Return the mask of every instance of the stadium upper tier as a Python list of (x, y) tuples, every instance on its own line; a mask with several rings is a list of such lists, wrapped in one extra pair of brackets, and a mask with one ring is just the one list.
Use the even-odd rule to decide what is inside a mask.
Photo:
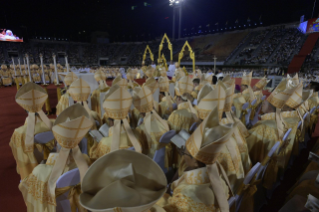
[[(294, 55), (298, 54), (299, 51), (305, 41), (307, 36), (298, 31), (296, 27), (273, 26), (265, 28), (207, 35), (198, 37), (188, 38), (172, 41), (173, 49), (174, 61), (178, 61), (178, 55), (187, 39), (195, 54), (196, 61), (201, 62), (213, 62), (215, 54), (219, 64), (234, 65), (275, 65), (288, 66)], [(27, 43), (14, 43), (4, 42), (0, 43), (0, 63), (11, 63), (11, 57), (20, 57), (22, 62), (24, 53), (29, 53), (30, 59), (30, 63), (40, 63), (39, 54), (43, 54), (45, 64), (53, 63), (52, 54), (58, 55), (57, 62), (64, 64), (63, 54), (68, 55), (68, 60), (71, 65), (99, 65), (101, 60), (107, 63), (102, 65), (130, 65), (132, 66), (141, 64), (146, 45), (150, 45), (149, 46), (156, 59), (158, 55), (158, 51), (160, 40), (149, 42), (121, 43), (103, 44), (95, 44), (68, 42), (58, 42), (38, 40), (32, 40)], [(169, 61), (170, 53), (165, 42), (162, 52), (165, 56), (167, 61)], [(181, 62), (192, 62), (187, 49)], [(318, 53), (311, 55), (311, 62), (318, 61)], [(319, 45), (316, 45), (315, 52)]]

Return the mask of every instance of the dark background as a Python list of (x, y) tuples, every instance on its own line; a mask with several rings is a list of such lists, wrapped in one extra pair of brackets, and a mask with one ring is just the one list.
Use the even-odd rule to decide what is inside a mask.
[[(1, 1), (0, 6), (0, 28), (11, 29), (15, 34), (24, 39), (38, 37), (59, 37), (74, 41), (90, 41), (90, 32), (99, 31), (105, 31), (109, 33), (111, 41), (127, 41), (150, 40), (162, 35), (166, 31), (170, 37), (172, 30), (173, 8), (169, 6), (168, 0), (54, 0), (32, 0), (28, 1)], [(285, 23), (299, 21), (302, 14), (307, 19), (311, 18), (314, 0), (184, 0), (183, 11), (183, 19), (182, 30), (184, 35), (190, 32), (198, 32), (200, 25), (203, 32), (207, 29), (219, 28), (223, 28), (228, 20), (228, 27), (235, 26), (235, 21), (239, 19), (239, 25), (247, 23), (248, 16), (251, 20), (251, 25), (263, 23), (264, 26), (275, 24)], [(318, 17), (319, 5), (316, 5), (313, 17)], [(144, 1), (152, 6), (144, 7)], [(137, 6), (133, 11), (132, 6)], [(210, 23), (210, 27), (205, 26)], [(218, 21), (219, 25), (215, 25)]]

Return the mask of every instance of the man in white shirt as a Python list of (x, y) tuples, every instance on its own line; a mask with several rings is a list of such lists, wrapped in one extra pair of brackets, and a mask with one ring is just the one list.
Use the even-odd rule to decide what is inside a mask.
[(174, 63), (172, 62), (174, 61), (171, 61), (169, 66), (168, 69), (167, 76), (171, 78), (174, 76), (175, 71), (176, 67)]

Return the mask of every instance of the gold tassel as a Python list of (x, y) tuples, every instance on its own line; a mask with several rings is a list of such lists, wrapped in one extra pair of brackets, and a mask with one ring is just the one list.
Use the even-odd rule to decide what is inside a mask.
[(50, 106), (49, 95), (47, 90), (46, 85), (44, 85), (45, 87), (44, 88), (47, 94), (48, 94), (48, 98), (46, 100), (45, 105), (47, 114), (50, 114), (52, 111)]

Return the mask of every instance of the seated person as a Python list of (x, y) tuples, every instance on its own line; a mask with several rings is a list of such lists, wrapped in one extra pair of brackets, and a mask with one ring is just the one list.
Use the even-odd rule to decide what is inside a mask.
[(168, 119), (168, 123), (170, 127), (171, 130), (176, 130), (178, 134), (178, 132), (183, 129), (187, 131), (188, 132), (193, 123), (197, 121), (197, 113), (195, 109), (193, 108), (192, 103), (194, 99), (193, 98), (191, 94), (193, 87), (191, 80), (189, 76), (185, 76), (180, 79), (176, 84), (175, 88), (176, 100), (175, 102), (177, 106), (177, 110), (173, 111), (169, 117)]
[(17, 164), (17, 171), (20, 176), (22, 180), (29, 175), (32, 171), (41, 161), (47, 157), (50, 152), (54, 147), (54, 140), (42, 145), (34, 143), (34, 136), (39, 133), (51, 131), (52, 125), (53, 120), (49, 120), (42, 110), (42, 108), (48, 96), (46, 92), (42, 87), (30, 82), (22, 86), (18, 91), (16, 95), (16, 102), (28, 112), (28, 117), (24, 125), (14, 130), (14, 131), (9, 144), (11, 148), (12, 152)]

